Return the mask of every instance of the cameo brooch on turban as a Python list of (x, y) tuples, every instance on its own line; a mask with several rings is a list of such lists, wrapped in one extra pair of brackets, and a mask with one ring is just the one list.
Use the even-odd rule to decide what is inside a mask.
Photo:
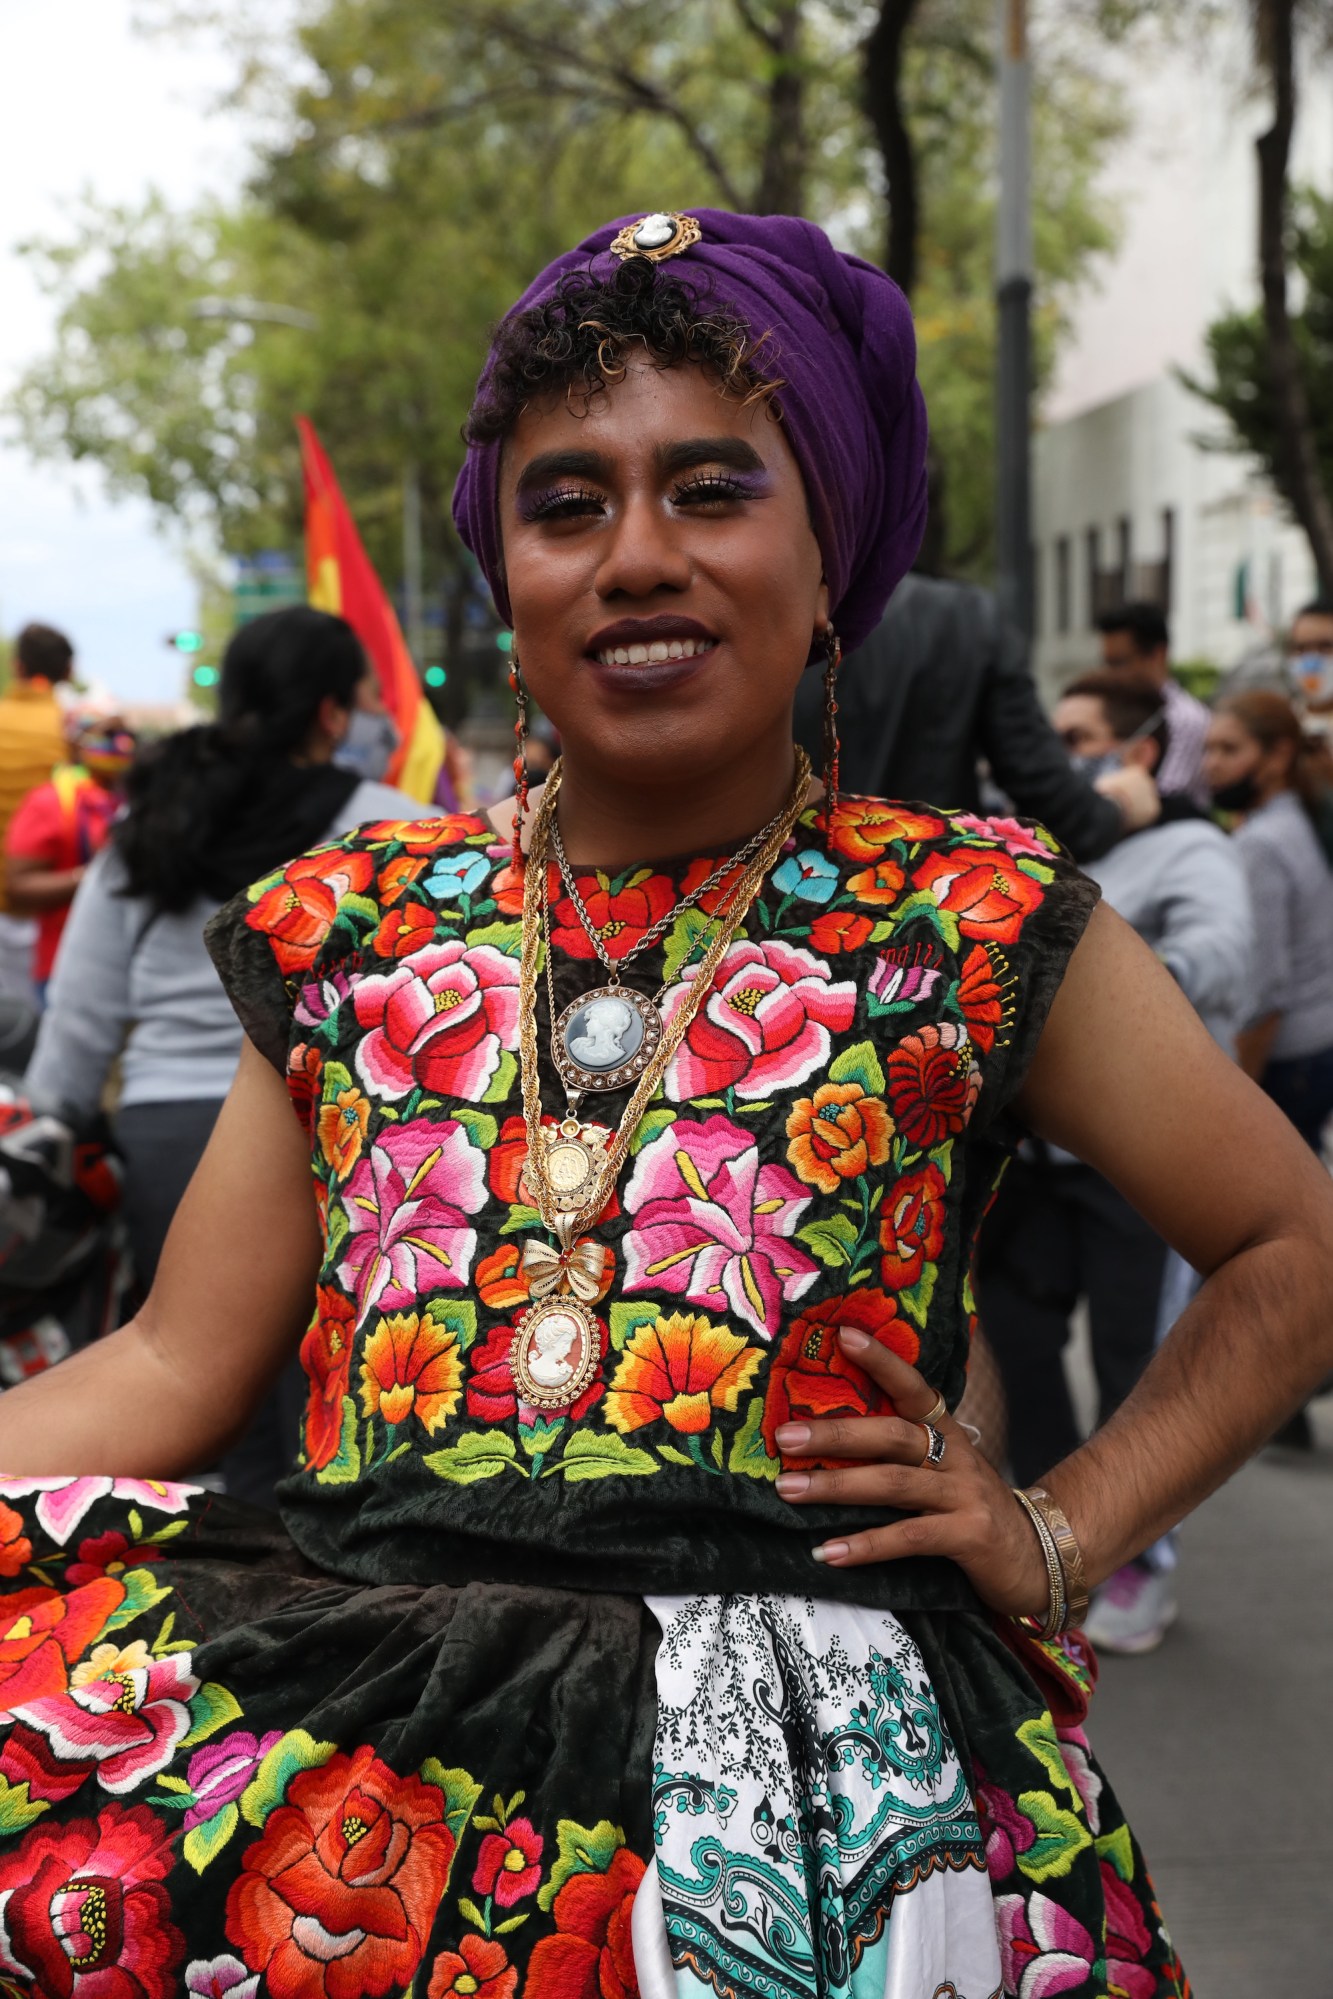
[(654, 212), (623, 228), (609, 245), (610, 253), (622, 261), (638, 255), (658, 262), (683, 252), (701, 240), (703, 230), (693, 216), (672, 212)]

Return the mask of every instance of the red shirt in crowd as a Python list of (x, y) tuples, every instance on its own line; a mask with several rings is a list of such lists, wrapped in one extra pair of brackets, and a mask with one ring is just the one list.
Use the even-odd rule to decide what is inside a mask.
[[(61, 765), (49, 781), (29, 792), (12, 816), (5, 839), (6, 854), (17, 858), (41, 861), (54, 872), (84, 866), (105, 843), (119, 804), (116, 795), (77, 765)], [(50, 978), (69, 908), (68, 904), (39, 913), (32, 977), (41, 985)]]

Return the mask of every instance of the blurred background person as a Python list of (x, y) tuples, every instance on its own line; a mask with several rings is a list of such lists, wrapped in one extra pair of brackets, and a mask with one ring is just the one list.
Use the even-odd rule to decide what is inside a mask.
[(1285, 648), (1287, 667), (1294, 696), (1310, 714), (1333, 715), (1333, 602), (1321, 598), (1308, 603), (1296, 614), (1289, 631)]
[[(10, 684), (0, 698), (0, 843), (4, 840), (11, 820), (28, 792), (47, 781), (65, 753), (62, 713), (54, 689), (73, 675), (74, 651), (69, 639), (52, 627), (30, 623), (19, 632), (13, 647)], [(11, 910), (4, 882), (0, 878), (0, 994), (29, 1002), (34, 998), (32, 959), (38, 933), (34, 919)]]
[[(1032, 1484), (1082, 1441), (1063, 1362), (1076, 1306), (1087, 1301), (1100, 1424), (1127, 1396), (1155, 1350), (1167, 1247), (1108, 1180), (1055, 1147), (1027, 1140), (1009, 1168), (982, 1233), (978, 1273), (981, 1320), (1001, 1370), (1008, 1402), (1010, 1459), (1017, 1484)], [(1254, 930), (1244, 873), (1227, 835), (1183, 794), (1164, 796), (1160, 821), (1121, 840), (1108, 854), (1086, 866), (1110, 904), (1153, 949), (1219, 1041), (1231, 1048), (1252, 969)], [(1053, 721), (1069, 755), (1089, 778), (1114, 762), (1136, 768), (1151, 778), (1170, 755), (1170, 727), (1159, 684), (1117, 670), (1075, 681), (1057, 705)], [(1086, 1629), (1104, 1649), (1136, 1654), (1156, 1648), (1176, 1614), (1172, 1549), (1162, 1544), (1114, 1574), (1095, 1596)]]
[[(837, 680), (842, 785), (848, 791), (972, 812), (982, 809), (981, 763), (1016, 810), (1045, 824), (1081, 862), (1106, 852), (1127, 829), (1147, 824), (1158, 808), (1156, 787), (1135, 768), (1123, 769), (1096, 787), (1072, 766), (1041, 704), (1022, 634), (1002, 618), (994, 595), (981, 587), (913, 572), (900, 583), (877, 630), (842, 663)], [(822, 756), (823, 683), (812, 669), (797, 692), (796, 736), (817, 764)]]
[[(338, 765), (334, 756), (360, 726), (358, 716), (382, 717), (382, 703), (360, 642), (345, 620), (307, 607), (292, 607), (258, 618), (234, 635), (221, 665), (217, 719), (146, 747), (128, 772), (126, 812), (77, 889), (24, 1087), (35, 1102), (78, 1123), (99, 1105), (118, 1056), (121, 1082), (113, 1130), (125, 1163), (125, 1208), (138, 1280), (149, 1289), (173, 1214), (203, 1151), (239, 1060), (243, 1032), (204, 947), (203, 925), (225, 900), (304, 850), (370, 820), (428, 818), (435, 809)], [(273, 1481), (291, 1461), (303, 1390), (295, 1362), (296, 1382), (281, 1382), (252, 1432), (224, 1464), (228, 1491), (271, 1505)]]
[(5, 882), (9, 907), (15, 916), (33, 918), (38, 928), (31, 969), (39, 1001), (44, 998), (70, 905), (92, 859), (105, 843), (122, 801), (123, 783), (134, 752), (135, 737), (105, 698), (75, 701), (62, 709), (67, 759), (57, 765), (49, 780), (30, 791), (12, 816), (5, 835)]
[(1165, 707), (1171, 746), (1155, 776), (1160, 795), (1187, 794), (1200, 808), (1208, 808), (1209, 794), (1202, 767), (1210, 711), (1173, 676), (1170, 669), (1170, 644), (1167, 617), (1156, 604), (1131, 601), (1101, 614), (1095, 622), (1101, 637), (1102, 666), (1105, 670), (1126, 673), (1154, 685)]

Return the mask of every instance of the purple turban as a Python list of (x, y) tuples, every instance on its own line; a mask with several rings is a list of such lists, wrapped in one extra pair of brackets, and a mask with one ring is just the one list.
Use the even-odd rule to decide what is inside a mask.
[[(877, 626), (891, 593), (916, 556), (926, 521), (926, 413), (915, 375), (915, 337), (908, 301), (882, 270), (836, 250), (822, 230), (804, 219), (695, 209), (703, 240), (666, 261), (671, 277), (703, 276), (705, 296), (738, 312), (756, 339), (764, 336), (763, 367), (783, 383), (778, 398), (785, 433), (803, 474), (829, 589), (833, 622), (846, 650), (858, 645)], [(454, 493), (453, 519), (488, 580), (501, 616), (511, 619), (503, 572), (498, 506), (499, 443), (470, 447)], [(607, 278), (618, 268), (607, 248), (625, 223), (609, 222), (546, 268), (517, 302), (514, 312), (548, 301), (568, 274), (581, 270)]]

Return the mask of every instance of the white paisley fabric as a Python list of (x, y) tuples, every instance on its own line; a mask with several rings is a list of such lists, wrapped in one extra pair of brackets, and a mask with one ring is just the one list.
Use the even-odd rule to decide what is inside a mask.
[[(648, 1598), (663, 1631), (656, 1667), (658, 1706), (654, 1766), (655, 1883), (674, 1972), (675, 1999), (1000, 1999), (1002, 1976), (993, 1903), (975, 1808), (917, 1647), (893, 1614), (805, 1598), (751, 1595)], [(636, 1958), (646, 1925), (636, 1911)]]

